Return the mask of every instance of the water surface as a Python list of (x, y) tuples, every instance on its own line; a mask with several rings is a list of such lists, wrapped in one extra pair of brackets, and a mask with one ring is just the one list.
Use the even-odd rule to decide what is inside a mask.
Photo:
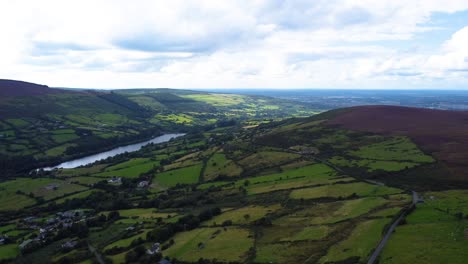
[(56, 166), (43, 168), (45, 170), (52, 170), (58, 168), (63, 168), (68, 169), (86, 165), (93, 163), (97, 161), (118, 155), (127, 152), (134, 152), (140, 150), (142, 147), (152, 143), (157, 144), (167, 142), (174, 138), (177, 138), (186, 134), (178, 133), (176, 134), (167, 134), (153, 138), (149, 140), (142, 142), (128, 145), (115, 148), (108, 151), (103, 152), (95, 154), (81, 158), (69, 161), (64, 162)]

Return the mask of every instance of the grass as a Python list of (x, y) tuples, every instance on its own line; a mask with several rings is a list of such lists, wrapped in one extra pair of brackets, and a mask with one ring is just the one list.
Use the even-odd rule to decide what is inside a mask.
[(69, 133), (71, 134), (55, 134), (51, 135), (51, 137), (55, 142), (60, 144), (66, 142), (78, 139), (80, 137), (74, 133)]
[(417, 163), (429, 163), (435, 161), (431, 156), (426, 155), (412, 142), (408, 138), (404, 137), (394, 137), (394, 138), (377, 143), (365, 146), (355, 151), (348, 152), (353, 156), (365, 159), (381, 160), (390, 161), (407, 161)]
[(296, 159), (300, 158), (300, 155), (291, 153), (274, 151), (262, 151), (264, 152), (259, 152), (251, 155), (239, 161), (239, 163), (243, 168), (247, 169), (254, 169), (270, 167), (284, 164)]
[(68, 169), (60, 169), (58, 173), (56, 174), (60, 177), (72, 177), (84, 175), (89, 176), (87, 175), (95, 174), (99, 172), (109, 165), (106, 164), (105, 164), (94, 165), (96, 166), (78, 168)]
[(382, 232), (385, 225), (392, 221), (389, 219), (376, 219), (359, 223), (357, 227), (352, 232), (348, 238), (334, 245), (328, 250), (327, 255), (320, 259), (320, 263), (344, 261), (345, 260), (352, 257), (359, 257), (359, 262), (364, 262), (372, 251), (378, 244), (382, 236)]
[(0, 211), (20, 210), (26, 207), (34, 205), (36, 202), (35, 200), (25, 195), (18, 194), (14, 193), (17, 191), (10, 189), (11, 190), (5, 189), (0, 189)]
[[(286, 170), (281, 172), (239, 180), (232, 182), (225, 181), (206, 183), (199, 186), (200, 189), (205, 189), (214, 186), (222, 186), (231, 183), (230, 187), (235, 188), (242, 186), (246, 188), (249, 194), (257, 194), (293, 188), (319, 184), (333, 183), (337, 181), (346, 181), (353, 180), (353, 178), (342, 178), (336, 177), (336, 172), (331, 168), (323, 164), (313, 164), (299, 168)], [(247, 180), (247, 186), (245, 186)]]
[(4, 260), (13, 259), (19, 254), (19, 250), (18, 245), (14, 244), (9, 244), (5, 245), (1, 245), (0, 248), (0, 260)]
[(331, 229), (329, 226), (311, 226), (303, 228), (300, 232), (299, 232), (288, 238), (288, 237), (281, 240), (284, 241), (292, 241), (313, 240), (319, 240), (325, 238), (329, 233)]
[(455, 213), (466, 212), (466, 205), (468, 201), (467, 190), (451, 190), (440, 192), (430, 192), (424, 194), (425, 199), (425, 203), (417, 205), (417, 208), (407, 218), (406, 224), (398, 226), (395, 232), (390, 238), (382, 253), (380, 263), (390, 264), (397, 263), (465, 263), (468, 258), (468, 241), (467, 237), (468, 223), (468, 219), (461, 219), (455, 216)]
[(412, 162), (390, 161), (377, 160), (363, 159), (350, 159), (342, 157), (336, 156), (328, 160), (333, 164), (337, 166), (348, 167), (364, 167), (368, 169), (368, 171), (376, 171), (381, 170), (391, 172), (395, 172), (415, 167), (420, 164)]
[[(69, 183), (65, 181), (56, 179), (44, 178), (37, 178), (33, 179), (27, 178), (17, 178), (19, 179), (4, 182), (0, 183), (0, 187), (8, 192), (13, 193), (17, 191), (21, 191), (27, 194), (31, 193), (37, 197), (41, 197), (47, 200), (53, 199), (70, 193), (82, 191), (86, 190), (88, 188), (78, 185)], [(58, 187), (55, 191), (53, 187), (54, 186)]]
[(134, 209), (118, 210), (121, 217), (135, 218), (142, 219), (148, 219), (165, 218), (169, 218), (173, 217), (177, 215), (177, 213), (162, 213), (157, 211), (157, 210), (150, 208), (138, 208)]
[(197, 261), (201, 258), (221, 261), (226, 262), (245, 262), (248, 250), (253, 246), (253, 240), (248, 229), (230, 227), (225, 230), (222, 228), (199, 228), (191, 231), (179, 233), (174, 237), (175, 244), (173, 245), (163, 252), (163, 254), (182, 261), (193, 262)]
[(218, 106), (224, 107), (236, 105), (246, 102), (245, 101), (242, 95), (226, 94), (190, 94), (192, 95), (187, 95), (181, 96), (181, 97), (187, 98), (198, 101), (204, 102), (214, 106)]
[(273, 224), (283, 226), (298, 226), (324, 224), (332, 224), (362, 216), (367, 214), (371, 211), (384, 205), (389, 202), (385, 199), (380, 197), (370, 197), (359, 199), (342, 201), (327, 203), (322, 203), (310, 208), (304, 209), (282, 217), (275, 220)]
[(81, 184), (90, 185), (94, 184), (100, 181), (103, 181), (103, 178), (99, 177), (81, 176), (77, 177), (68, 178), (68, 181), (75, 183), (76, 182)]
[(258, 206), (253, 205), (227, 211), (206, 222), (208, 223), (212, 223), (213, 225), (217, 224), (218, 225), (222, 224), (224, 221), (231, 220), (233, 224), (239, 225), (246, 224), (250, 223), (259, 219), (270, 213), (274, 212), (281, 208), (281, 205), (262, 206)]
[(239, 176), (242, 172), (242, 168), (238, 166), (232, 161), (227, 159), (225, 155), (220, 153), (216, 153), (208, 160), (204, 174), (204, 180), (211, 180), (215, 179), (220, 176), (230, 177), (234, 177)]
[(93, 176), (100, 177), (111, 177), (115, 176), (116, 177), (137, 178), (142, 174), (146, 173), (155, 168), (159, 166), (159, 161), (153, 161), (149, 159), (145, 158), (137, 158), (106, 168), (104, 172), (98, 173)]
[(165, 172), (159, 173), (155, 175), (155, 179), (158, 184), (164, 187), (172, 187), (178, 184), (194, 184), (199, 181), (200, 173), (202, 168), (202, 164), (192, 166), (178, 169)]
[(146, 234), (151, 230), (146, 230), (134, 236), (133, 236), (119, 240), (116, 241), (108, 245), (103, 249), (105, 250), (110, 249), (114, 247), (121, 247), (126, 248), (130, 246), (133, 241), (140, 238), (144, 240), (146, 238)]
[(402, 190), (390, 187), (370, 184), (362, 182), (357, 182), (358, 183), (328, 185), (312, 188), (308, 188), (296, 190), (293, 190), (290, 195), (290, 198), (295, 199), (312, 199), (326, 197), (331, 197), (335, 198), (344, 197), (348, 197), (354, 194), (360, 197), (369, 196), (379, 196), (400, 193), (402, 192)]
[(70, 195), (60, 199), (56, 200), (55, 201), (56, 204), (61, 204), (67, 201), (67, 200), (78, 199), (85, 198), (92, 194), (92, 193), (99, 192), (103, 192), (100, 190), (87, 190), (82, 192)]
[(51, 148), (47, 150), (46, 150), (45, 154), (48, 156), (53, 156), (51, 157), (59, 156), (64, 154), (68, 147), (76, 146), (76, 144), (67, 144), (69, 143), (55, 147)]

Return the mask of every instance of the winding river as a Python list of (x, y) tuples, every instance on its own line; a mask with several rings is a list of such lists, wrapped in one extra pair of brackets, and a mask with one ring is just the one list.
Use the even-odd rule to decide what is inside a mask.
[(90, 164), (100, 160), (115, 156), (127, 152), (134, 152), (140, 150), (142, 147), (152, 143), (156, 144), (163, 143), (167, 142), (174, 138), (180, 137), (186, 134), (178, 133), (176, 134), (166, 134), (162, 135), (143, 142), (128, 145), (115, 148), (108, 151), (103, 152), (95, 154), (81, 158), (65, 162), (62, 163), (56, 166), (43, 168), (45, 170), (52, 170), (58, 168), (63, 168), (67, 169), (74, 168)]

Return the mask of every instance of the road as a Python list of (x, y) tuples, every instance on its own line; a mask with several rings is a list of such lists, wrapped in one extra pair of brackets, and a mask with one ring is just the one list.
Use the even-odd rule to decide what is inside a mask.
[[(406, 216), (408, 212), (408, 209), (400, 215), (392, 224), (385, 235), (384, 236), (375, 250), (369, 259), (367, 263), (370, 264), (374, 264), (383, 249), (388, 241), (388, 240), (395, 229), (398, 225)], [(412, 205), (414, 206), (417, 204), (418, 200), (418, 194), (414, 191), (412, 191), (412, 198), (413, 196)]]
[(88, 248), (90, 252), (94, 254), (97, 260), (100, 264), (105, 264), (105, 262), (102, 258), (102, 257), (92, 245), (88, 243)]

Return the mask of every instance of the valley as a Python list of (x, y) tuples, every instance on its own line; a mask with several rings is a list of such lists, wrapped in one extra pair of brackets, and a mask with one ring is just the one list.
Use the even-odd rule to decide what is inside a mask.
[[(453, 132), (442, 135), (447, 146), (436, 143), (442, 132), (428, 128), (435, 125), (423, 122), (427, 110), (395, 107), (361, 107), (341, 109), (321, 113), (309, 105), (295, 105), (288, 101), (259, 97), (178, 91), (173, 94), (162, 91), (123, 90), (109, 93), (134, 103), (141, 109), (125, 118), (108, 117), (105, 129), (114, 133), (140, 133), (155, 130), (151, 137), (166, 133), (184, 132), (179, 137), (152, 144), (141, 144), (131, 151), (118, 152), (74, 166), (59, 166), (45, 170), (26, 170), (29, 166), (20, 167), (4, 166), (0, 190), (0, 230), (1, 234), (0, 261), (19, 263), (155, 263), (164, 260), (174, 263), (367, 263), (384, 236), (389, 237), (374, 263), (437, 263), (447, 260), (451, 263), (463, 263), (467, 259), (468, 201), (467, 184), (462, 163), (457, 162), (464, 154), (465, 149), (452, 147), (455, 142), (467, 140), (459, 121), (464, 118), (464, 113), (435, 110), (430, 114), (442, 117), (435, 120)], [(3, 115), (9, 108), (2, 105), (2, 122), (16, 129), (14, 138), (1, 141), (5, 157), (12, 160), (24, 155), (10, 151), (12, 142), (21, 142), (20, 137), (29, 137), (27, 151), (34, 151), (33, 164), (45, 164), (52, 161), (66, 161), (85, 154), (78, 148), (67, 148), (60, 159), (47, 158), (31, 134), (43, 127), (34, 121), (57, 110), (47, 110), (39, 116), (31, 114), (25, 117)], [(89, 137), (75, 132), (85, 128), (99, 139), (95, 114), (74, 123), (68, 120), (69, 112), (55, 115), (56, 120), (67, 120), (65, 130), (74, 130), (77, 138), (49, 145), (81, 144)], [(110, 137), (122, 146), (140, 137), (123, 137)], [(96, 143), (93, 153), (110, 149)], [(401, 220), (392, 233), (388, 231), (397, 219)], [(437, 245), (438, 250), (427, 250), (428, 245)], [(111, 110), (112, 115), (124, 115), (117, 110)], [(43, 130), (37, 137), (54, 132)], [(31, 100), (17, 97), (8, 100)], [(382, 122), (377, 116), (387, 116)]]

